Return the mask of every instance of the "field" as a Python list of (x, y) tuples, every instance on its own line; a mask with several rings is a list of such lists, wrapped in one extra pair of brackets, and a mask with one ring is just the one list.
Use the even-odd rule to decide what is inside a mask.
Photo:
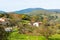
[[(9, 35), (8, 40), (45, 40), (47, 39), (43, 36), (34, 36), (30, 35), (20, 34), (17, 32), (13, 32)], [(48, 40), (60, 40), (60, 35), (58, 34), (54, 34), (56, 35), (52, 35), (51, 38), (50, 36)]]
[(13, 34), (12, 32), (8, 38), (10, 40), (46, 40), (46, 38), (42, 36), (31, 36), (23, 34), (20, 34), (16, 32), (13, 32)]

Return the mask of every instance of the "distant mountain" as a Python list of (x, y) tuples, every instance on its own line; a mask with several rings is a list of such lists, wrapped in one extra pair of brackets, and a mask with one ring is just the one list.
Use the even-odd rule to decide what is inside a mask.
[(45, 10), (51, 12), (60, 12), (60, 9), (49, 9), (37, 8), (26, 8), (28, 9), (18, 10), (20, 11), (16, 11), (14, 12), (20, 14), (27, 13), (37, 10)]
[(27, 13), (31, 12), (35, 10), (45, 10), (42, 8), (29, 8), (27, 9), (22, 10), (18, 11), (15, 11), (15, 13), (20, 13), (18, 14), (23, 13)]
[[(30, 13), (30, 12), (39, 10), (42, 11), (40, 10), (45, 10), (51, 12), (56, 12), (60, 13), (60, 9), (50, 9), (38, 8), (29, 8), (25, 9), (12, 12), (13, 13), (22, 14), (26, 13)], [(0, 11), (0, 15), (2, 13), (6, 13), (8, 12)], [(8, 13), (10, 13), (9, 11)]]
[(48, 11), (53, 12), (60, 12), (60, 9), (48, 9)]
[(0, 14), (3, 14), (7, 12), (1, 11), (0, 10)]

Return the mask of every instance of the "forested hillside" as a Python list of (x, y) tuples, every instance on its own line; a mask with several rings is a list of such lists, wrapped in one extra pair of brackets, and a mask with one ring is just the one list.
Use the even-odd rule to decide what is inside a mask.
[[(55, 37), (53, 35), (57, 34), (58, 35), (60, 35), (60, 13), (56, 12), (52, 12), (44, 10), (36, 10), (31, 12), (20, 14), (18, 14), (14, 12), (2, 13), (0, 13), (0, 33), (1, 37), (0, 35), (0, 40), (10, 40), (10, 38), (12, 38), (11, 40), (15, 40), (13, 39), (14, 37), (15, 39), (14, 34), (17, 33), (19, 34), (15, 34), (17, 35), (23, 34), (26, 35), (30, 36), (28, 35), (35, 36), (42, 36), (46, 38), (46, 40), (52, 40), (56, 39), (51, 37)], [(6, 28), (11, 28), (8, 32), (6, 29)], [(23, 38), (19, 38), (19, 40), (22, 39), (26, 40)], [(59, 40), (60, 40), (60, 38), (55, 38)], [(13, 35), (13, 37), (11, 36), (9, 35)], [(7, 36), (6, 37), (6, 35), (7, 35)], [(59, 36), (57, 36), (57, 37), (58, 37)], [(35, 40), (35, 39), (34, 38), (34, 40)], [(36, 40), (37, 40), (37, 39), (36, 38)]]

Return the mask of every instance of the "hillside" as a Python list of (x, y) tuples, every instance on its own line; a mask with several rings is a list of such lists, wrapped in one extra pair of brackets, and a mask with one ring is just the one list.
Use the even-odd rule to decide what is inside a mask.
[(30, 8), (21, 10), (18, 11), (14, 11), (19, 14), (20, 12), (20, 14), (23, 13), (27, 13), (37, 10), (45, 10), (42, 8)]
[[(16, 39), (21, 40), (29, 40), (27, 39), (31, 40), (29, 39), (34, 40), (35, 40), (36, 37), (36, 40), (43, 40), (47, 39), (45, 40), (49, 39), (56, 40), (54, 39), (59, 39), (60, 40), (60, 37), (58, 36), (59, 34), (60, 35), (60, 13), (58, 12), (54, 12), (48, 11), (44, 9), (41, 9), (41, 11), (38, 7), (37, 9), (31, 9), (30, 11), (30, 8), (27, 12), (27, 10), (24, 11), (22, 10), (23, 13), (20, 13), (20, 10), (18, 13), (14, 12), (4, 12), (3, 15), (1, 11), (0, 18), (0, 33), (1, 37), (0, 35), (0, 40), (7, 40), (5, 39), (12, 40), (18, 40)], [(9, 29), (8, 31), (4, 30), (7, 28), (11, 28), (13, 29)], [(54, 38), (56, 37), (52, 35), (57, 34), (58, 34), (58, 35), (55, 36), (58, 38)], [(2, 20), (3, 20), (3, 21), (2, 22)], [(7, 22), (7, 23), (6, 24), (6, 22)], [(38, 25), (38, 26), (37, 27), (37, 25)], [(9, 30), (10, 30), (11, 31), (9, 31)], [(21, 35), (22, 34), (24, 35)], [(28, 36), (25, 36), (26, 35)], [(2, 39), (2, 37), (3, 37), (3, 38)]]
[(7, 12), (1, 11), (0, 10), (0, 14), (3, 14)]
[(60, 9), (49, 9), (37, 8), (29, 8), (25, 9), (16, 11), (13, 11), (18, 14), (30, 13), (30, 12), (38, 10), (45, 10), (51, 12), (58, 12), (59, 14), (60, 10)]
[[(37, 10), (42, 11), (53, 12), (60, 13), (60, 9), (50, 9), (38, 8), (29, 8), (20, 10), (12, 11), (17, 14), (21, 14), (30, 13), (34, 11), (39, 11)], [(3, 13), (1, 14), (6, 13), (10, 13), (12, 12), (8, 12), (0, 11), (0, 14)]]

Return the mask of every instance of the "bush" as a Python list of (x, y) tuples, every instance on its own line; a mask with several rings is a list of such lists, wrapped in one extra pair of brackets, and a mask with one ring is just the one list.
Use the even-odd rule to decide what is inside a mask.
[(60, 40), (60, 34), (56, 34), (54, 36), (53, 34), (50, 38), (49, 36), (49, 40)]
[(27, 25), (23, 26), (19, 28), (19, 33), (23, 34), (27, 34), (32, 33), (35, 28)]
[(0, 40), (9, 40), (7, 38), (10, 34), (10, 33), (5, 31), (3, 27), (5, 27), (0, 25)]
[(7, 40), (6, 37), (6, 33), (3, 28), (4, 27), (0, 27), (0, 40)]

